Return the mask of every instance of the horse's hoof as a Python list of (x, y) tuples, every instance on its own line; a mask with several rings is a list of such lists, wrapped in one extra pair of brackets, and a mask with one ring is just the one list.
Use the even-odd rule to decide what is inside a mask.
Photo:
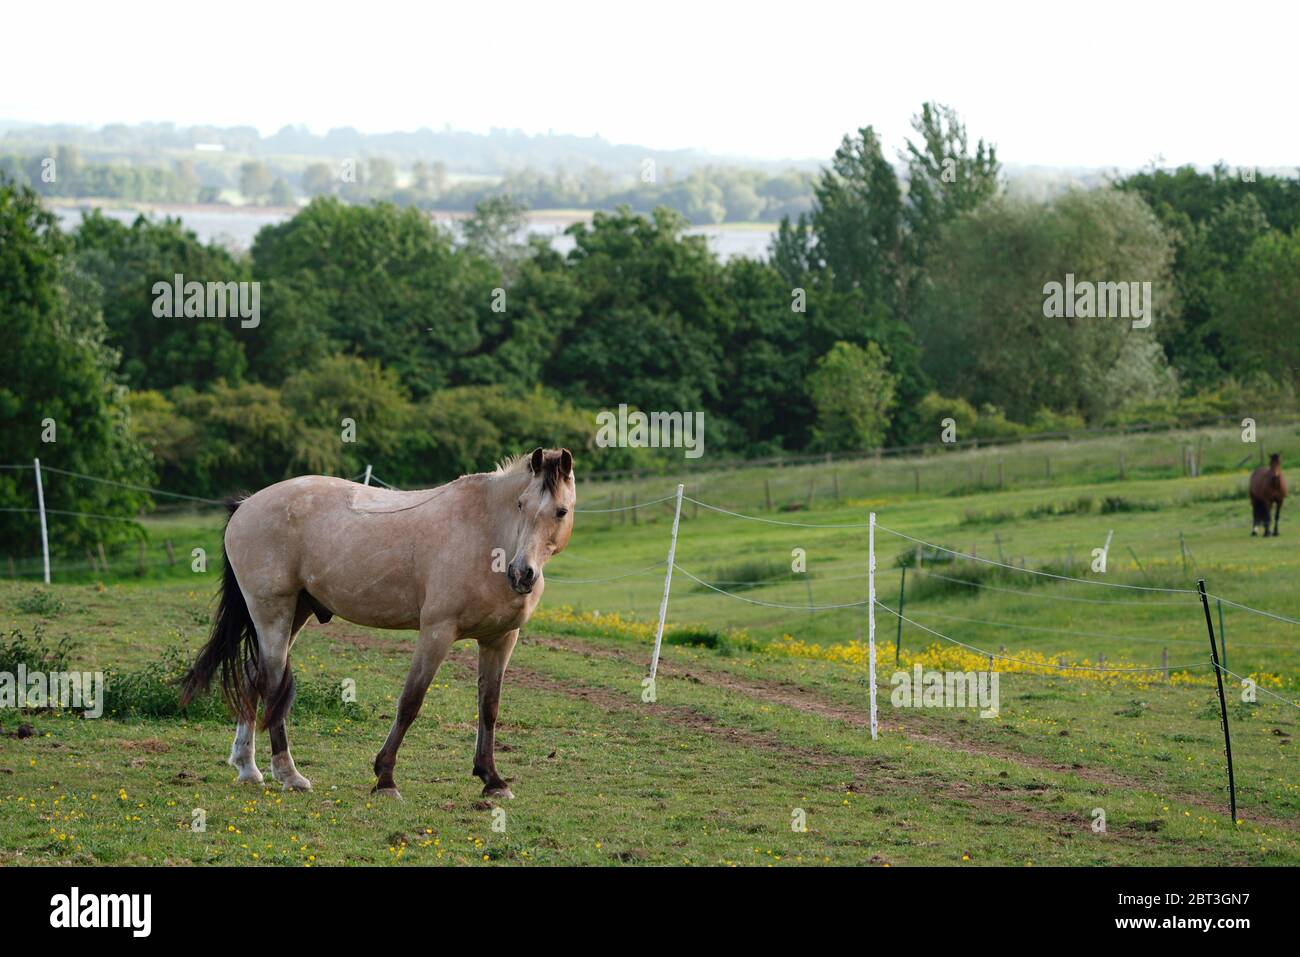
[(299, 774), (281, 782), (283, 791), (312, 791), (312, 785), (310, 781)]
[(255, 767), (247, 767), (245, 768), (240, 768), (238, 776), (236, 780), (236, 784), (250, 784), (260, 785), (264, 784), (264, 778), (261, 772)]
[(396, 787), (390, 787), (380, 788), (376, 786), (371, 793), (378, 796), (403, 801), (404, 799)]
[(485, 786), (482, 792), (482, 796), (486, 798), (497, 798), (505, 800), (514, 800), (514, 795), (508, 786), (503, 784), (496, 786)]

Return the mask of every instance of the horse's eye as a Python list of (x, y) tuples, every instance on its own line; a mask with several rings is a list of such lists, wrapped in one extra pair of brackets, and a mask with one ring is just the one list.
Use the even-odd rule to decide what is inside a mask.
[(557, 510), (556, 515), (557, 518), (561, 519), (566, 516), (568, 512), (567, 508), (562, 507)]
[(521, 510), (522, 510), (522, 499), (521, 499), (517, 501), (517, 508)]

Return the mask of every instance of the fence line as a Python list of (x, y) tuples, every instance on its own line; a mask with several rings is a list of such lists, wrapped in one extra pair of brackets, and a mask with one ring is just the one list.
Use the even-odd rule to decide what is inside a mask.
[(1169, 671), (1185, 671), (1200, 668), (1209, 667), (1213, 664), (1208, 661), (1192, 664), (1134, 668), (1112, 668), (1078, 665), (1060, 665), (1047, 662), (1036, 662), (982, 649), (950, 637), (900, 614), (882, 602), (877, 600), (875, 604), (904, 622), (943, 640), (990, 658), (1021, 664), (1030, 667), (1038, 667), (1064, 671), (1084, 671), (1102, 673), (1149, 673)]
[[(1195, 590), (1137, 585), (1076, 578), (1008, 564), (951, 549), (878, 524), (879, 529), (902, 539), (964, 559), (1013, 571), (1074, 583), (1165, 594), (1196, 594)], [(974, 582), (921, 569), (928, 576), (978, 588), (1040, 599), (1090, 603), (1140, 606), (1177, 605), (1191, 602), (1178, 601), (1158, 602), (1091, 599), (1082, 597), (1040, 594)], [(112, 480), (46, 465), (41, 470), (71, 477), (213, 506), (224, 505), (224, 501)], [(869, 528), (871, 523), (807, 523), (787, 521), (740, 513), (683, 495), (683, 499), (703, 508), (743, 520), (788, 527), (827, 529)], [(822, 606), (764, 602), (746, 598), (716, 587), (678, 565), (678, 569), (701, 585), (731, 597), (757, 605), (795, 610), (826, 610), (862, 606), (866, 601)], [(1290, 624), (1300, 625), (1299, 619), (1252, 607), (1212, 593), (1213, 598), (1240, 610)], [(124, 517), (46, 508), (46, 514), (109, 521), (138, 522), (140, 517)], [(672, 500), (673, 494), (645, 502), (605, 509), (576, 509), (586, 513), (618, 512), (650, 507)], [(664, 564), (659, 562), (628, 574), (601, 579), (565, 579), (552, 576), (552, 580), (570, 583), (596, 583), (634, 576)], [(3, 470), (34, 470), (34, 464), (0, 464)], [(0, 513), (38, 513), (40, 509), (4, 507)], [(386, 488), (400, 491), (371, 472), (371, 479)], [(798, 579), (768, 579), (753, 584), (767, 584)], [(820, 581), (847, 580), (865, 576), (841, 576)], [(571, 556), (574, 560), (602, 564), (579, 556)], [(724, 584), (747, 584), (751, 582), (725, 581)]]
[(741, 519), (769, 524), (793, 527), (832, 529), (869, 528), (870, 523), (822, 524), (798, 523), (748, 515), (732, 511), (694, 499), (688, 496), (684, 496), (684, 500), (704, 508)]
[(631, 505), (607, 508), (576, 508), (575, 512), (588, 514), (599, 513), (610, 513), (630, 511), (648, 507), (666, 502), (675, 500), (676, 495), (668, 495), (663, 497), (649, 501), (635, 503)]
[(193, 501), (216, 506), (226, 504), (223, 500), (212, 499), (180, 493), (170, 492), (149, 487), (102, 478), (51, 466), (43, 465), (41, 471), (56, 473), (89, 481), (141, 491), (154, 495), (158, 495)]
[(660, 561), (631, 572), (604, 578), (584, 579), (575, 579), (565, 578), (549, 575), (544, 576), (547, 582), (556, 582), (568, 584), (592, 584), (616, 581), (639, 576), (665, 565), (664, 561)]
[(1226, 604), (1239, 609), (1276, 620), (1292, 624), (1300, 625), (1300, 620), (1258, 609), (1243, 604), (1237, 603), (1217, 595), (1209, 594), (1208, 597), (1214, 598)]
[(746, 603), (767, 607), (795, 610), (810, 611), (839, 609), (864, 606), (868, 603), (865, 599), (857, 602), (825, 605), (776, 603), (747, 598), (717, 587), (695, 575), (680, 565), (674, 562), (674, 568), (695, 582), (715, 592)]
[(1237, 678), (1242, 681), (1248, 681), (1252, 683), (1257, 691), (1261, 691), (1266, 694), (1294, 707), (1300, 708), (1300, 704), (1285, 697), (1277, 694), (1259, 685), (1259, 683), (1253, 680), (1237, 674), (1219, 664), (1219, 671)]
[(1200, 639), (1182, 638), (1154, 638), (1133, 636), (1111, 635), (1100, 633), (1085, 632), (1039, 626), (1019, 624), (998, 621), (970, 618), (925, 610), (920, 614), (953, 621), (986, 626), (1031, 631), (1075, 637), (1096, 638), (1122, 642), (1126, 641), (1156, 643), (1160, 644), (1171, 643), (1200, 643)]
[[(118, 521), (134, 523), (140, 520), (136, 517), (112, 516), (66, 510), (50, 509), (43, 509), (46, 515), (61, 515), (73, 517), (80, 517), (111, 521)], [(0, 509), (0, 513), (21, 513), (40, 514), (43, 510), (32, 508), (6, 507)]]
[(985, 584), (943, 575), (923, 568), (917, 569), (923, 575), (977, 588), (1039, 599), (1103, 605), (1110, 605), (1148, 607), (1175, 606), (1199, 604), (1198, 600), (1190, 599), (1161, 601), (1093, 599), (1077, 596), (1068, 596), (1030, 592)]
[(1177, 594), (1198, 594), (1194, 589), (1183, 589), (1125, 584), (1075, 578), (1007, 564), (947, 548), (877, 524), (879, 529), (909, 541), (969, 560), (1027, 574), (1037, 575), (1063, 581), (1092, 585), (1144, 591)]

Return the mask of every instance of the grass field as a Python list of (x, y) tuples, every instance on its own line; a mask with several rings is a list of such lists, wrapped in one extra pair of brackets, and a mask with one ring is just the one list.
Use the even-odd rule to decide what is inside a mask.
[[(496, 806), (469, 775), (474, 737), (474, 648), (459, 646), (439, 675), (398, 759), (402, 803), (372, 799), (370, 762), (386, 734), (414, 637), (335, 622), (306, 629), (293, 655), (303, 692), (289, 728), (295, 756), (313, 792), (236, 786), (225, 760), (233, 730), (212, 701), (180, 716), (165, 680), (203, 641), (216, 578), (218, 526), (211, 511), (150, 518), (143, 566), (133, 546), (111, 555), (109, 573), (65, 559), (48, 591), (21, 580), (0, 583), (0, 633), (72, 644), (70, 667), (109, 670), (112, 712), (99, 721), (57, 712), (0, 712), (0, 863), (445, 864), (1294, 864), (1300, 861), (1300, 780), (1293, 755), (1298, 709), (1266, 695), (1245, 703), (1236, 678), (1226, 686), (1238, 789), (1238, 822), (1229, 820), (1222, 738), (1203, 610), (1195, 595), (1065, 582), (1028, 573), (1036, 570), (1146, 588), (1192, 589), (1201, 577), (1215, 596), (1298, 618), (1297, 559), (1284, 509), (1281, 538), (1250, 538), (1239, 446), (1211, 435), (1200, 478), (1181, 475), (1182, 437), (1113, 439), (1058, 450), (1051, 471), (1028, 468), (1046, 451), (976, 452), (941, 463), (955, 477), (941, 485), (930, 467), (917, 491), (905, 463), (777, 470), (692, 475), (689, 495), (751, 516), (812, 524), (864, 523), (872, 509), (885, 529), (1027, 570), (1010, 571), (928, 550), (917, 568), (914, 542), (877, 530), (878, 600), (896, 609), (903, 563), (908, 563), (905, 614), (920, 625), (996, 655), (1002, 708), (994, 719), (960, 708), (898, 709), (889, 700), (894, 666), (986, 671), (988, 658), (906, 625), (877, 610), (880, 739), (870, 740), (864, 606), (810, 611), (808, 606), (860, 603), (866, 595), (867, 530), (799, 528), (744, 520), (686, 504), (676, 563), (729, 596), (675, 574), (656, 702), (642, 701), (672, 516), (668, 505), (581, 515), (569, 550), (548, 566), (546, 599), (513, 657), (503, 696), (497, 761), (518, 799)], [(1225, 605), (1227, 668), (1292, 701), (1300, 700), (1300, 627)], [(649, 501), (674, 491), (671, 477), (615, 488), (579, 487), (580, 509)], [(1056, 662), (1112, 669), (1162, 666), (1165, 653), (1172, 673), (1055, 671)], [(1292, 429), (1268, 436), (1269, 448), (1300, 446)], [(336, 691), (347, 678), (356, 683), (356, 705), (340, 703)], [(1089, 565), (1113, 530), (1105, 574)], [(209, 571), (190, 571), (192, 548), (207, 549)], [(808, 574), (791, 574), (792, 549), (803, 549)], [(1004, 459), (1002, 489), (991, 482), (996, 456)], [(1125, 479), (1107, 469), (1126, 450)], [(192, 828), (196, 808), (207, 814), (205, 831)], [(962, 482), (983, 463), (986, 482)], [(264, 736), (258, 762), (270, 766)]]

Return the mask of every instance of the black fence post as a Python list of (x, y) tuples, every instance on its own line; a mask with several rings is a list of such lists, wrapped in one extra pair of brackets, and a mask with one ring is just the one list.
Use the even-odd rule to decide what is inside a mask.
[(900, 585), (896, 646), (896, 669), (899, 665), (899, 658), (901, 650), (901, 639), (903, 624), (903, 617), (905, 604), (905, 586), (907, 570), (907, 565), (903, 563)]
[(1228, 718), (1218, 651), (1204, 579), (1199, 579), (1198, 590), (1205, 616), (1216, 679), (1218, 696), (1221, 710), (1222, 726), (1224, 734), (1230, 797), (1231, 818), (1234, 825), (1237, 819), (1236, 809), (1235, 782), (1231, 750)]

